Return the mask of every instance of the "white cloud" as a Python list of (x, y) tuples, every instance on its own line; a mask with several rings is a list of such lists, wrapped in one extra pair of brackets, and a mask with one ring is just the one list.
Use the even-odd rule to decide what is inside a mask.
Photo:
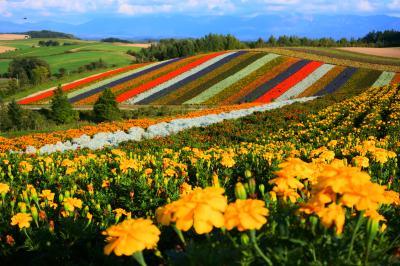
[(393, 0), (388, 4), (388, 8), (392, 10), (399, 10), (400, 8), (400, 0)]
[(167, 13), (171, 11), (173, 7), (174, 6), (168, 5), (133, 5), (126, 3), (122, 3), (118, 8), (118, 12), (122, 14), (131, 15), (151, 14), (156, 13)]
[(375, 10), (375, 8), (373, 4), (367, 0), (360, 0), (359, 2), (358, 0), (357, 6), (358, 10), (365, 12), (370, 12)]
[(18, 14), (31, 10), (36, 11), (37, 15), (44, 14), (48, 16), (73, 15), (87, 13), (88, 18), (100, 11), (103, 14), (121, 14), (133, 16), (138, 15), (161, 14), (210, 15), (221, 15), (232, 14), (246, 16), (253, 14), (278, 13), (329, 14), (379, 14), (398, 13), (397, 10), (400, 10), (400, 0), (306, 0), (207, 0), (117, 0), (0, 0), (0, 16), (11, 16), (11, 13)]

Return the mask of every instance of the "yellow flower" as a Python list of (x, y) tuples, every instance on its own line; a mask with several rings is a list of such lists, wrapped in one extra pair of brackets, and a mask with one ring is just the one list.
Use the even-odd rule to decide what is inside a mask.
[(369, 159), (367, 157), (361, 156), (357, 156), (352, 159), (352, 160), (356, 167), (360, 167), (367, 168), (369, 167)]
[(213, 227), (220, 228), (224, 225), (224, 218), (223, 213), (227, 206), (227, 199), (221, 194), (225, 193), (223, 188), (210, 187), (205, 189), (197, 188), (187, 195), (183, 196), (179, 200), (158, 209), (156, 210), (157, 220), (163, 224), (168, 224), (175, 221), (177, 228), (183, 231), (187, 231), (193, 226), (196, 232), (199, 234), (209, 233), (213, 228)]
[(16, 226), (14, 225), (18, 225), (20, 229), (27, 228), (31, 227), (30, 226), (30, 222), (32, 221), (32, 217), (31, 214), (23, 213), (18, 213), (12, 217), (11, 220), (11, 225)]
[(33, 167), (31, 164), (25, 161), (23, 161), (19, 163), (19, 170), (23, 173), (28, 173), (32, 171)]
[(192, 190), (192, 186), (189, 184), (185, 182), (180, 186), (180, 195), (185, 195), (189, 194)]
[(234, 154), (227, 153), (223, 153), (221, 156), (221, 165), (225, 167), (230, 168), (234, 166), (235, 164), (235, 160), (233, 158)]
[(335, 204), (337, 203), (331, 203), (327, 208), (323, 208), (323, 209), (317, 212), (317, 214), (320, 218), (322, 223), (325, 227), (330, 227), (334, 224), (336, 227), (336, 234), (340, 235), (343, 231), (343, 227), (345, 222), (345, 211), (342, 206)]
[(225, 226), (229, 231), (235, 227), (240, 231), (248, 230), (259, 229), (267, 222), (266, 216), (268, 215), (268, 210), (265, 206), (264, 202), (260, 200), (249, 199), (243, 200), (239, 199), (234, 203), (230, 203), (227, 208), (224, 215), (225, 221)]
[(82, 207), (82, 200), (75, 198), (65, 198), (63, 202), (66, 210), (69, 211), (73, 212), (75, 209), (76, 208), (81, 209)]
[(116, 218), (118, 219), (123, 215), (127, 216), (128, 214), (125, 210), (121, 208), (118, 208), (112, 211), (116, 214)]
[(113, 252), (118, 256), (124, 255), (129, 256), (137, 252), (143, 251), (145, 249), (150, 249), (154, 248), (157, 244), (159, 240), (160, 230), (154, 225), (153, 225), (152, 221), (147, 219), (140, 218), (138, 219), (132, 219), (126, 220), (119, 224), (111, 226), (102, 233), (108, 237), (106, 239), (108, 243), (104, 248), (104, 254), (109, 255)]
[(49, 201), (53, 201), (54, 199), (55, 194), (50, 191), (52, 190), (42, 190), (41, 194), (40, 195), (41, 198), (46, 199)]
[(8, 193), (10, 189), (8, 184), (2, 183), (0, 183), (0, 194), (4, 194)]
[(102, 183), (102, 188), (106, 188), (110, 187), (110, 181), (108, 180), (103, 180)]

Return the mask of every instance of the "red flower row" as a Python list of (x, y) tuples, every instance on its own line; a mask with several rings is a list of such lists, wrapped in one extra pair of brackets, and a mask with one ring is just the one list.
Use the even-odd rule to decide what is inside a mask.
[(298, 71), (282, 82), (270, 90), (262, 96), (259, 98), (255, 100), (255, 102), (262, 103), (268, 103), (277, 98), (294, 86), (305, 78), (315, 70), (323, 64), (323, 63), (315, 61), (312, 61), (303, 67)]
[[(134, 64), (136, 65), (132, 65), (112, 70), (85, 78), (81, 79), (65, 85), (62, 87), (63, 91), (67, 91), (78, 87), (84, 85), (86, 85), (92, 82), (105, 78), (112, 76), (119, 73), (137, 68), (142, 66), (146, 64)], [(19, 104), (30, 104), (40, 100), (42, 100), (52, 96), (54, 93), (55, 89), (51, 90), (49, 90), (30, 97), (22, 99), (23, 100), (18, 101)]]
[(222, 54), (226, 53), (224, 50), (223, 52), (219, 52), (211, 54), (209, 54), (198, 59), (182, 67), (162, 76), (154, 80), (148, 82), (133, 89), (121, 94), (120, 95), (116, 97), (117, 102), (123, 102), (141, 93), (161, 84), (187, 71), (188, 71), (205, 62)]

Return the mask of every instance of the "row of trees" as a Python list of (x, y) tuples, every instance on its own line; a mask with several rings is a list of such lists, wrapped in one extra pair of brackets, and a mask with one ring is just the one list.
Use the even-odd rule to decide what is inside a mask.
[[(39, 112), (23, 109), (19, 104), (14, 101), (9, 103), (3, 112), (0, 112), (0, 128), (2, 131), (13, 130), (26, 130), (31, 129), (35, 130), (44, 128), (48, 122), (52, 122), (56, 124), (69, 124), (79, 120), (79, 113), (75, 110), (62, 90), (60, 85), (56, 90), (53, 99), (52, 99), (49, 112)], [(115, 95), (109, 90), (105, 90), (94, 105), (93, 108), (93, 122), (113, 121), (121, 119), (122, 114), (118, 107), (118, 103), (116, 102)]]
[(271, 36), (266, 40), (260, 38), (256, 41), (242, 42), (233, 36), (229, 35), (210, 34), (198, 39), (167, 39), (161, 40), (157, 43), (146, 49), (142, 49), (140, 52), (128, 51), (128, 54), (136, 57), (137, 62), (154, 61), (159, 61), (172, 58), (190, 56), (199, 53), (227, 50), (248, 48), (304, 46), (321, 47), (343, 47), (360, 46), (383, 47), (400, 46), (400, 32), (393, 30), (387, 30), (385, 31), (374, 31), (369, 33), (365, 36), (357, 39), (353, 38), (349, 39), (343, 38), (336, 40), (332, 38), (312, 38), (293, 36), (288, 36), (284, 35), (279, 37)]
[(183, 39), (179, 40), (175, 39), (169, 39), (161, 40), (156, 44), (152, 44), (150, 48), (140, 50), (140, 52), (128, 51), (128, 53), (136, 57), (137, 62), (164, 60), (172, 58), (190, 56), (199, 53), (246, 48), (246, 45), (232, 35), (209, 34), (201, 38), (195, 39)]
[(390, 30), (384, 31), (373, 31), (361, 38), (356, 39), (354, 38), (349, 39), (345, 38), (342, 38), (338, 40), (334, 40), (333, 38), (319, 38), (315, 39), (304, 37), (292, 36), (288, 36), (284, 35), (277, 38), (273, 36), (269, 37), (269, 39), (265, 41), (261, 38), (254, 42), (247, 42), (248, 48), (274, 47), (285, 46), (302, 46), (325, 47), (343, 47), (360, 46), (383, 47), (389, 47), (400, 46), (400, 31)]

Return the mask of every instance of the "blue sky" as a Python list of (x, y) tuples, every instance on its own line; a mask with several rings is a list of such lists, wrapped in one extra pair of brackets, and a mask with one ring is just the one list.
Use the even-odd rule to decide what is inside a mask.
[(224, 15), (246, 17), (253, 17), (258, 15), (291, 13), (295, 12), (309, 16), (325, 14), (334, 15), (341, 15), (345, 14), (356, 15), (386, 15), (400, 17), (400, 0), (312, 0), (306, 1), (292, 0), (174, 0), (0, 0), (0, 19), (12, 22), (21, 22), (22, 17), (27, 17), (31, 22), (42, 21), (52, 21), (65, 22), (78, 24), (96, 18), (104, 16), (115, 17), (130, 17), (164, 15), (181, 15), (200, 16), (209, 15), (222, 16)]

